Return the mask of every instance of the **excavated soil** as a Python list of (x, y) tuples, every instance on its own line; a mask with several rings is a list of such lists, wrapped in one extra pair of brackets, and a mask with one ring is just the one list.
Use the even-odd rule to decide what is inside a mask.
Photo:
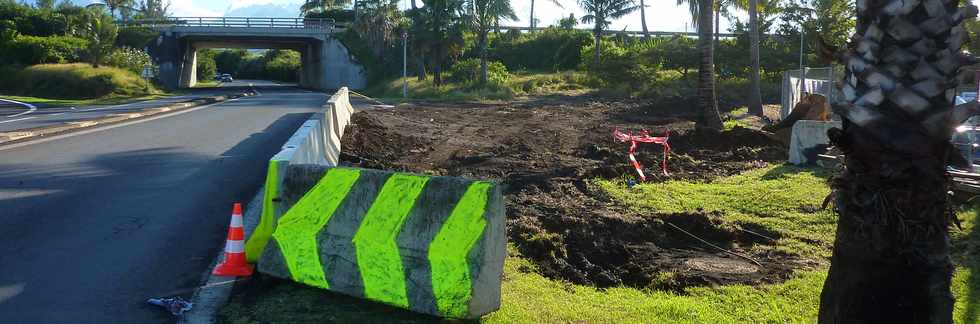
[(344, 163), (363, 167), (496, 180), (504, 185), (509, 239), (525, 257), (530, 258), (546, 276), (599, 287), (624, 286), (679, 290), (685, 287), (734, 283), (754, 284), (778, 282), (809, 262), (784, 255), (752, 255), (747, 252), (754, 244), (771, 244), (779, 235), (743, 225), (723, 222), (723, 214), (702, 212), (686, 214), (643, 214), (630, 211), (604, 195), (587, 180), (598, 178), (635, 178), (635, 173), (625, 158), (629, 145), (613, 140), (612, 130), (649, 129), (654, 136), (670, 131), (670, 142), (669, 177), (658, 171), (663, 149), (655, 144), (641, 144), (636, 154), (653, 182), (674, 179), (708, 181), (786, 160), (787, 152), (781, 145), (756, 130), (742, 128), (721, 132), (696, 128), (691, 116), (692, 104), (675, 104), (664, 110), (643, 102), (613, 101), (584, 97), (574, 97), (501, 104), (416, 104), (355, 113), (342, 141)]

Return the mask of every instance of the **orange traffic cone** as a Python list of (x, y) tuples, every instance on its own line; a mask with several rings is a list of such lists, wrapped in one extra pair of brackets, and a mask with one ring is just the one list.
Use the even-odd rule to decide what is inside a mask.
[(244, 248), (244, 233), (242, 212), (240, 203), (235, 203), (234, 206), (225, 249), (225, 257), (222, 263), (213, 270), (212, 274), (222, 276), (251, 276), (253, 272), (253, 267), (247, 263)]

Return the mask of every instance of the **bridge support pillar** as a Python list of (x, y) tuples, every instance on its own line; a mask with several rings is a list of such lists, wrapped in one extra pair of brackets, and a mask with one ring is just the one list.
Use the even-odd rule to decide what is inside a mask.
[(197, 50), (193, 45), (188, 43), (184, 47), (182, 70), (180, 74), (180, 88), (190, 88), (197, 84), (197, 73), (196, 69), (197, 65)]

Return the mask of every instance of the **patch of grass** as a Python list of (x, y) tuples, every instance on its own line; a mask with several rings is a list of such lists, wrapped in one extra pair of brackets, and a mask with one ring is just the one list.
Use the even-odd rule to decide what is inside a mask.
[[(471, 87), (463, 84), (449, 83), (436, 87), (432, 82), (432, 78), (420, 82), (414, 77), (408, 77), (408, 98), (436, 101), (493, 101), (508, 100), (520, 95), (545, 95), (568, 91), (585, 91), (589, 89), (584, 85), (586, 77), (583, 72), (564, 72), (562, 73), (520, 73), (512, 74), (508, 81), (503, 85), (491, 85), (484, 87)], [(365, 93), (374, 97), (380, 98), (386, 101), (399, 102), (403, 101), (402, 92), (404, 78), (398, 78), (370, 87)]]
[(122, 96), (98, 98), (94, 99), (59, 99), (43, 98), (23, 96), (16, 96), (0, 94), (0, 98), (13, 100), (28, 103), (35, 105), (39, 108), (64, 107), (75, 106), (102, 105), (113, 105), (131, 102), (157, 99), (169, 96), (164, 94), (156, 94), (134, 97), (128, 97)]
[(162, 93), (136, 74), (127, 70), (104, 66), (94, 69), (90, 64), (77, 63), (73, 64), (46, 64), (30, 66), (21, 70), (11, 69), (4, 69), (4, 73), (0, 74), (0, 92), (22, 96), (53, 99), (85, 99), (131, 97), (137, 97)]
[(218, 87), (219, 83), (218, 81), (210, 80), (200, 80), (202, 81), (197, 81), (193, 88), (213, 88)]
[(747, 172), (743, 174), (707, 183), (680, 181), (640, 184), (630, 188), (623, 181), (601, 180), (595, 182), (613, 197), (635, 211), (666, 213), (694, 212), (700, 209), (724, 212), (726, 221), (734, 226), (760, 228), (779, 234), (778, 240), (773, 245), (753, 245), (754, 249), (772, 249), (793, 255), (829, 257), (835, 231), (836, 217), (830, 210), (820, 210), (823, 200), (830, 192), (825, 179), (831, 175), (825, 170), (803, 168), (787, 165), (778, 165)]

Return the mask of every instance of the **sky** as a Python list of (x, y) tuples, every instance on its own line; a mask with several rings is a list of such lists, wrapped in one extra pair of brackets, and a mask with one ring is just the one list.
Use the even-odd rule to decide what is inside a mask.
[[(270, 17), (295, 17), (299, 15), (298, 8), (304, 2), (300, 0), (171, 0), (170, 10), (176, 16), (192, 16), (209, 17), (232, 16)], [(647, 4), (646, 17), (648, 29), (652, 31), (695, 31), (690, 25), (691, 18), (687, 6), (676, 6), (676, 0), (646, 0)], [(560, 7), (547, 0), (535, 0), (535, 15), (541, 27), (556, 24), (558, 20), (573, 12), (577, 18), (585, 14), (574, 0), (557, 0), (564, 6)], [(508, 21), (503, 25), (512, 26), (528, 26), (531, 0), (510, 0), (520, 20)], [(615, 30), (641, 30), (640, 12), (636, 12), (613, 22), (610, 29)], [(726, 31), (731, 24), (722, 16), (721, 31)], [(95, 0), (74, 0), (75, 3), (84, 4), (95, 2)], [(403, 7), (410, 5), (410, 0), (400, 0)], [(743, 14), (741, 19), (746, 20), (747, 15)], [(584, 28), (590, 26), (583, 24), (579, 25)]]

